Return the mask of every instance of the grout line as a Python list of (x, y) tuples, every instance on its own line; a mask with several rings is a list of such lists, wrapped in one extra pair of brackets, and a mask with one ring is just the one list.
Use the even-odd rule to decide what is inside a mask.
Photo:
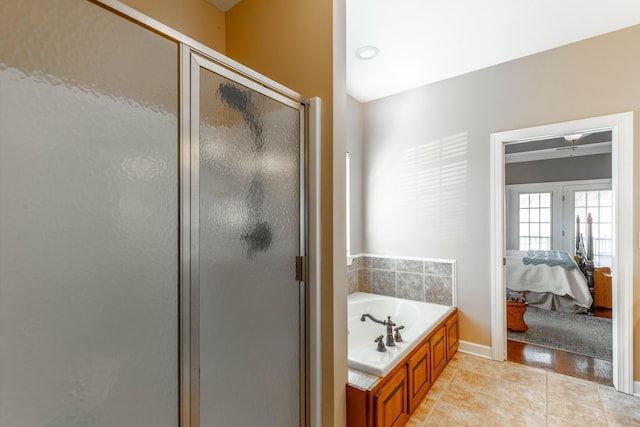
[(546, 371), (544, 371), (545, 379), (545, 426), (548, 426), (549, 422), (548, 418), (549, 416), (549, 376), (548, 378), (549, 373)]
[(607, 412), (604, 406), (604, 403), (602, 397), (601, 391), (601, 387), (598, 385), (597, 384), (597, 389), (599, 400), (599, 402), (603, 412), (605, 421), (608, 427), (610, 424)]

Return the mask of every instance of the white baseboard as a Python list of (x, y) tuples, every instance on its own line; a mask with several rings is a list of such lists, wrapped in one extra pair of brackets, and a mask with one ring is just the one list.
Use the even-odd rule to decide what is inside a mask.
[(488, 359), (492, 359), (492, 351), (490, 346), (486, 346), (460, 340), (459, 345), (458, 351), (476, 356), (481, 357)]
[(640, 381), (634, 381), (634, 396), (639, 397), (640, 397)]

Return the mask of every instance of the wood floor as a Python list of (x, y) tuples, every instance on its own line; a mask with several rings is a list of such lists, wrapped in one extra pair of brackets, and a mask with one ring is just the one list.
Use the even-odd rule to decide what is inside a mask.
[(596, 358), (567, 352), (530, 344), (507, 340), (507, 359), (510, 361), (540, 368), (555, 372), (607, 385), (613, 385), (613, 362)]
[(595, 310), (594, 315), (597, 317), (609, 318), (610, 320), (612, 317), (612, 311), (611, 309), (596, 307)]

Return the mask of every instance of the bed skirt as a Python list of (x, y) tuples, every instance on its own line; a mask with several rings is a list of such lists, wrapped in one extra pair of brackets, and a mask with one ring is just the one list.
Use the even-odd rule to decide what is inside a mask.
[(541, 293), (527, 291), (522, 292), (529, 306), (549, 310), (551, 310), (568, 313), (587, 313), (587, 308), (580, 306), (575, 303), (574, 299), (566, 295), (561, 296), (549, 293)]

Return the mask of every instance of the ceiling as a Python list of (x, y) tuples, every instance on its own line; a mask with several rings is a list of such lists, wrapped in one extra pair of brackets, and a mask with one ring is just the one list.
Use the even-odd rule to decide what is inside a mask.
[(209, 3), (213, 5), (220, 10), (224, 12), (226, 12), (236, 5), (240, 0), (207, 0)]
[[(512, 60), (640, 23), (640, 0), (632, 0), (383, 0), (346, 0), (347, 18), (346, 30), (347, 48), (347, 92), (361, 103)], [(380, 50), (377, 57), (365, 60), (356, 57), (355, 52), (359, 47), (374, 45)], [(240, 0), (206, 0), (225, 13), (237, 4)]]
[[(434, 0), (347, 0), (347, 92), (361, 102), (365, 102), (553, 48), (640, 23), (640, 0)], [(379, 55), (372, 59), (365, 60), (357, 58), (354, 51), (364, 45), (375, 45), (379, 50)]]

